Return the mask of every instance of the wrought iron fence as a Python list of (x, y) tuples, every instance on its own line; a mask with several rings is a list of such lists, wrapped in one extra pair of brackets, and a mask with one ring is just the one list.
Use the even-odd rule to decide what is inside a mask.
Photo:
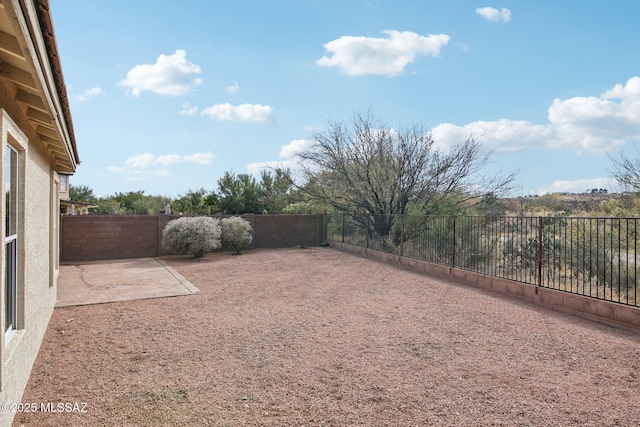
[(442, 216), (415, 216), (403, 215), (374, 217), (367, 215), (327, 214), (327, 233), (329, 239), (433, 263), (586, 296), (639, 307), (637, 278), (640, 272), (638, 222), (640, 218), (518, 217)]

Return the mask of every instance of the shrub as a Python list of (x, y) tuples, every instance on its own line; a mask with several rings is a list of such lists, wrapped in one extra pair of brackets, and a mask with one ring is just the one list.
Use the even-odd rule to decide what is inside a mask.
[(192, 255), (196, 258), (200, 258), (207, 252), (211, 252), (221, 247), (221, 233), (220, 220), (208, 217), (182, 217), (169, 222), (162, 232), (162, 247), (167, 253), (177, 255)]
[(246, 248), (252, 241), (251, 226), (249, 222), (239, 217), (230, 217), (222, 220), (222, 230), (223, 242), (236, 250), (236, 254), (240, 254), (241, 249)]

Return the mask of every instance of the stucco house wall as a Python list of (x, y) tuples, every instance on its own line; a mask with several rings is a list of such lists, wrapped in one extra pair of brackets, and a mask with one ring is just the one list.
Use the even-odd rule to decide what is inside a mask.
[[(30, 195), (19, 201), (19, 211), (23, 212), (19, 217), (19, 226), (23, 236), (18, 243), (18, 323), (17, 328), (8, 339), (5, 333), (4, 315), (2, 321), (2, 343), (0, 381), (0, 402), (21, 402), (22, 393), (25, 387), (56, 301), (56, 277), (51, 277), (49, 258), (52, 243), (50, 230), (51, 214), (50, 203), (53, 171), (46, 158), (36, 147), (30, 145), (27, 139), (26, 148), (21, 154), (25, 156), (23, 164), (24, 168), (24, 194)], [(8, 118), (6, 111), (2, 110), (2, 119), (3, 147), (6, 142), (6, 130)], [(5, 277), (5, 265), (3, 261), (0, 276)], [(10, 420), (1, 420), (0, 425), (10, 425)], [(13, 419), (13, 414), (0, 413), (0, 417), (10, 415)], [(3, 244), (2, 259), (6, 256)], [(57, 266), (54, 272), (56, 276)]]
[[(59, 267), (59, 174), (72, 174), (79, 163), (68, 105), (49, 10), (48, 0), (0, 0), (0, 173), (3, 191), (0, 207), (2, 244), (0, 248), (0, 308), (0, 403), (5, 404), (0, 414), (0, 426), (11, 426), (15, 414), (5, 406), (20, 403), (42, 340), (55, 305)], [(8, 279), (7, 274), (11, 251), (7, 243), (8, 234), (16, 236), (15, 281)], [(17, 209), (7, 208), (5, 197), (9, 182), (17, 182), (14, 192)], [(7, 215), (16, 219), (15, 232), (8, 233), (6, 222)], [(15, 308), (7, 303), (8, 289), (16, 290)], [(7, 147), (11, 147), (14, 158), (7, 154)], [(7, 313), (16, 313), (9, 322)], [(18, 171), (12, 179), (10, 170)]]

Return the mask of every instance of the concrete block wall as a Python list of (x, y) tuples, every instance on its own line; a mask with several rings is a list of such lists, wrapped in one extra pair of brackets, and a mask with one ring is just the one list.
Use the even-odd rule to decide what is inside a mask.
[(294, 247), (299, 245), (306, 246), (318, 246), (323, 242), (324, 232), (324, 228), (323, 215), (247, 215), (246, 219), (250, 221), (253, 219), (254, 223), (254, 241), (255, 247), (261, 248), (265, 247), (274, 248)]
[(63, 216), (60, 228), (61, 261), (79, 261), (157, 256), (159, 244), (157, 234), (158, 224), (157, 217), (145, 216), (85, 215), (83, 216)]
[[(69, 262), (163, 256), (161, 245), (162, 231), (169, 221), (180, 216), (155, 215), (86, 215), (82, 216), (65, 216), (61, 217), (60, 238), (60, 262)], [(254, 236), (252, 248), (271, 248), (294, 247), (298, 245), (311, 246), (318, 246), (325, 240), (325, 215), (263, 215), (245, 214), (244, 218), (251, 223)]]

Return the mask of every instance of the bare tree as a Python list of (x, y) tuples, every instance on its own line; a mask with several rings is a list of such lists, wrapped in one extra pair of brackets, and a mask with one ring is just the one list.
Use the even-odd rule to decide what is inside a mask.
[(406, 214), (411, 206), (428, 206), (437, 199), (456, 196), (457, 202), (467, 202), (488, 195), (500, 195), (509, 189), (515, 173), (509, 173), (505, 176), (487, 177), (479, 174), (489, 161), (489, 154), (482, 154), (480, 141), (472, 136), (446, 153), (435, 149), (431, 134), (422, 125), (413, 125), (405, 128), (395, 129), (380, 123), (370, 111), (366, 114), (355, 114), (352, 122), (348, 125), (340, 122), (330, 121), (326, 130), (318, 131), (312, 135), (313, 142), (307, 150), (297, 153), (301, 164), (301, 182), (296, 186), (311, 198), (325, 203), (339, 211), (351, 214), (358, 222), (382, 236), (387, 235), (393, 226), (394, 214)]
[(612, 163), (612, 169), (608, 170), (611, 176), (627, 189), (636, 191), (640, 191), (640, 153), (636, 146), (636, 152), (638, 155), (634, 160), (621, 153), (617, 157), (609, 154), (609, 158)]

